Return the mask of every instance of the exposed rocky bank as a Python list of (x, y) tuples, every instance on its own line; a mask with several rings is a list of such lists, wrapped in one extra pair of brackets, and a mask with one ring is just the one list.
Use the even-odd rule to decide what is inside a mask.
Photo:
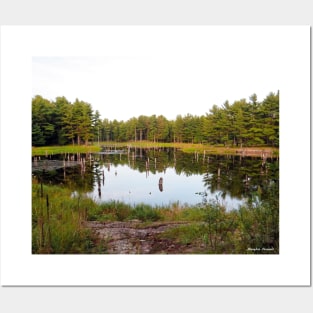
[(107, 222), (89, 221), (85, 222), (85, 227), (89, 228), (95, 233), (99, 240), (105, 242), (106, 248), (106, 252), (110, 254), (182, 254), (193, 253), (194, 249), (190, 244), (182, 244), (173, 240), (161, 237), (160, 234), (169, 229), (177, 227), (189, 223), (183, 222), (158, 222), (146, 223), (136, 220), (124, 222), (114, 221), (116, 222)]

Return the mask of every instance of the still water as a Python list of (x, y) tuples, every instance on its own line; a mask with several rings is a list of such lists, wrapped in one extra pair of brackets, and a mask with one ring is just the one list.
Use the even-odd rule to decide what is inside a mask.
[(226, 206), (227, 210), (236, 209), (249, 199), (268, 200), (273, 197), (278, 198), (279, 168), (278, 159), (272, 158), (263, 159), (254, 157), (224, 156), (184, 153), (178, 150), (169, 148), (167, 149), (128, 149), (116, 151), (105, 151), (93, 154), (72, 154), (54, 155), (43, 157), (33, 157), (33, 175), (44, 181), (45, 183), (63, 185), (71, 189), (74, 195), (79, 192), (85, 194), (98, 202), (102, 202), (114, 200), (121, 201), (134, 205), (142, 202), (155, 206), (160, 206), (177, 203), (181, 205), (195, 205), (204, 201), (217, 201)]

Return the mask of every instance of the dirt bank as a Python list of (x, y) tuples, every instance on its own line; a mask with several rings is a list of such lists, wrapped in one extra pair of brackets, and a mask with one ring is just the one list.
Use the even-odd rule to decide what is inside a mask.
[(107, 253), (112, 254), (182, 254), (193, 253), (195, 249), (189, 244), (184, 245), (169, 239), (160, 238), (160, 234), (165, 231), (188, 223), (180, 222), (155, 222), (147, 224), (136, 220), (124, 222), (103, 222), (91, 221), (85, 222), (85, 227), (89, 228), (95, 233), (99, 240), (105, 242)]

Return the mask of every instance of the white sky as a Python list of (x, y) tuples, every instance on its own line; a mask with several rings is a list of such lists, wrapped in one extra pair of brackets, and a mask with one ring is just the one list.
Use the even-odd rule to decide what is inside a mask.
[(221, 105), (227, 100), (231, 102), (244, 98), (248, 99), (255, 92), (261, 101), (270, 92), (280, 90), (279, 72), (281, 67), (280, 56), (283, 50), (278, 40), (279, 28), (237, 27), (228, 28), (200, 27), (177, 28), (154, 29), (145, 40), (141, 40), (142, 35), (141, 31), (128, 33), (137, 44), (136, 49), (128, 43), (121, 49), (120, 42), (129, 38), (123, 33), (117, 32), (115, 41), (118, 48), (114, 54), (110, 50), (110, 55), (95, 56), (44, 56), (32, 57), (32, 96), (39, 94), (52, 101), (59, 96), (65, 96), (71, 103), (77, 98), (91, 104), (94, 110), (99, 110), (102, 118), (124, 120), (141, 115), (163, 115), (169, 119), (175, 119), (178, 114), (188, 114), (201, 115), (207, 113), (213, 104)]

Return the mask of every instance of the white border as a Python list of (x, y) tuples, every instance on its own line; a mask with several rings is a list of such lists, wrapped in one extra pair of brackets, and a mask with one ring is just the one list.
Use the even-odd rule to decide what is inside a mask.
[[(92, 27), (77, 26), (63, 27), (7, 26), (1, 28), (1, 241), (1, 285), (163, 285), (212, 285), (216, 286), (239, 285), (310, 285), (310, 172), (308, 168), (310, 163), (310, 144), (309, 140), (310, 126), (310, 28), (306, 26), (220, 26), (114, 26)], [(53, 256), (31, 255), (30, 170), (31, 139), (30, 135), (31, 71), (31, 56), (90, 56), (94, 55), (121, 56), (133, 56), (149, 54), (152, 50), (160, 55), (169, 52), (164, 50), (164, 42), (160, 45), (143, 45), (142, 38), (149, 38), (149, 43), (172, 30), (183, 33), (187, 31), (195, 34), (212, 28), (217, 31), (237, 32), (249, 30), (252, 36), (257, 31), (262, 31), (267, 36), (276, 35), (277, 44), (267, 49), (281, 49), (281, 59), (277, 61), (281, 76), (280, 86), (281, 116), (280, 182), (281, 186), (280, 203), (280, 219), (281, 229), (280, 254), (267, 256), (214, 255), (204, 256), (189, 255), (183, 256), (145, 256), (105, 255)], [(267, 43), (260, 38), (260, 46)]]

